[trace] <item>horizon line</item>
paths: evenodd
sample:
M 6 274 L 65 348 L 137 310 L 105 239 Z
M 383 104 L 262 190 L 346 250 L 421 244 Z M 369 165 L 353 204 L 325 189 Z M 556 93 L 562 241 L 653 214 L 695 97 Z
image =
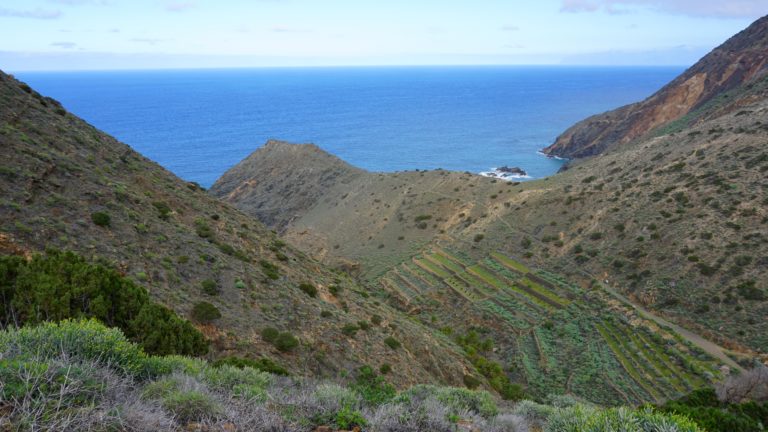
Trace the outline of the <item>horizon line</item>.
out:
M 271 65 L 249 66 L 209 66 L 181 67 L 114 68 L 68 69 L 5 69 L 0 66 L 0 70 L 9 73 L 59 73 L 82 72 L 141 72 L 227 70 L 287 69 L 352 69 L 417 68 L 521 68 L 597 68 L 614 69 L 637 68 L 688 68 L 692 64 L 605 64 L 601 63 L 589 64 L 536 63 L 523 63 L 519 64 L 503 63 L 490 64 L 481 63 L 477 64 L 349 64 L 327 65 Z

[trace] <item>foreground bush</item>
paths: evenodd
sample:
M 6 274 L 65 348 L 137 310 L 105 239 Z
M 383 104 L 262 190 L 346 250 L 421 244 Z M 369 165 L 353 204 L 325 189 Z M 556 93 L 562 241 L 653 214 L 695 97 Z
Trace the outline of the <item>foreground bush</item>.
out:
M 703 429 L 709 432 L 747 432 L 764 430 L 768 425 L 768 401 L 752 400 L 733 402 L 721 401 L 714 389 L 699 389 L 680 399 L 668 402 L 658 408 L 663 412 L 685 415 L 690 418 Z M 748 375 L 749 371 L 742 374 Z
M 364 432 L 452 432 L 469 428 L 486 432 L 529 432 L 531 425 L 540 424 L 546 432 L 667 432 L 702 432 L 684 417 L 647 410 L 601 409 L 579 405 L 569 398 L 558 398 L 551 407 L 526 401 L 517 405 L 514 412 L 502 412 L 491 393 L 466 389 L 421 385 L 399 393 L 369 366 L 361 368 L 350 386 L 301 378 L 296 379 L 274 375 L 248 366 L 248 361 L 236 360 L 222 361 L 216 365 L 182 356 L 150 356 L 116 329 L 111 329 L 94 320 L 66 321 L 0 332 L 0 430 L 29 431 L 45 430 L 66 431 L 94 430 L 137 431 L 229 430 L 254 431 L 310 431 L 326 425 L 335 430 L 349 430 L 359 426 Z
M 68 319 L 95 318 L 111 327 L 118 327 L 132 340 L 142 345 L 145 351 L 155 354 L 201 355 L 207 352 L 208 346 L 204 336 L 187 321 L 181 318 L 169 309 L 152 301 L 145 289 L 119 274 L 115 269 L 102 264 L 91 264 L 82 257 L 71 252 L 49 250 L 45 255 L 34 255 L 30 261 L 17 256 L 0 256 L 0 326 L 34 324 L 46 321 L 58 321 Z

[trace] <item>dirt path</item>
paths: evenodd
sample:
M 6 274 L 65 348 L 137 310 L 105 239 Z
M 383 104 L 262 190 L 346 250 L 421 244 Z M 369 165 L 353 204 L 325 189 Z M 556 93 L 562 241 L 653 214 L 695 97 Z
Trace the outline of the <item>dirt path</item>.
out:
M 610 287 L 605 286 L 601 284 L 602 288 L 608 293 L 625 304 L 631 307 L 646 318 L 650 319 L 662 326 L 668 327 L 672 329 L 682 337 L 724 363 L 733 369 L 743 372 L 745 370 L 725 353 L 725 349 L 695 333 L 656 315 L 630 301 L 630 300 Z

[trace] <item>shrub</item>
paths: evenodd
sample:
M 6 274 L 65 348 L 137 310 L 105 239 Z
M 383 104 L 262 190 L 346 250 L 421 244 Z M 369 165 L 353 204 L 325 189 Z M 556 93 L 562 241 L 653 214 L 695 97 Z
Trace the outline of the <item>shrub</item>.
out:
M 236 251 L 234 247 L 228 244 L 223 243 L 219 243 L 217 246 L 221 252 L 225 254 L 230 256 L 235 255 Z
M 390 384 L 385 381 L 383 377 L 377 375 L 371 366 L 366 365 L 358 369 L 355 381 L 351 388 L 356 392 L 367 402 L 374 405 L 382 404 L 391 400 L 396 394 L 395 388 Z
M 270 343 L 274 343 L 277 339 L 280 333 L 276 328 L 270 327 L 266 327 L 268 328 L 264 328 L 261 332 L 261 336 L 263 340 Z
M 371 329 L 371 325 L 369 322 L 360 320 L 357 324 L 360 329 L 364 331 L 367 331 Z
M 217 307 L 212 304 L 208 302 L 203 301 L 195 304 L 192 310 L 192 316 L 194 320 L 200 323 L 209 323 L 217 319 L 221 318 L 221 314 Z
M 484 234 L 476 234 L 473 239 L 474 242 L 479 242 L 485 238 Z
M 329 291 L 331 295 L 336 296 L 342 291 L 342 287 L 337 285 L 330 285 L 328 288 Z
M 331 312 L 327 310 L 323 310 L 322 312 L 321 310 L 320 316 L 323 318 L 328 318 L 332 316 L 333 316 L 332 312 Z
M 648 407 L 635 410 L 626 407 L 603 409 L 592 408 L 581 405 L 576 405 L 571 407 L 554 410 L 548 419 L 546 430 L 549 432 L 584 431 L 606 432 L 620 430 L 643 432 L 648 431 L 671 430 L 678 432 L 704 432 L 696 424 L 687 418 L 676 414 L 667 414 L 655 411 Z
M 762 430 L 765 422 L 768 418 L 768 403 L 759 404 L 754 402 L 736 403 L 721 402 L 713 388 L 695 390 L 682 398 L 668 402 L 658 408 L 659 411 L 686 416 L 707 432 L 747 432 Z M 730 384 L 726 383 L 723 388 Z
M 266 388 L 272 381 L 271 375 L 262 371 L 248 367 L 238 367 L 226 365 L 216 367 L 210 367 L 205 369 L 202 374 L 202 378 L 210 387 L 219 391 L 230 391 L 236 396 L 251 399 L 263 399 L 266 395 Z
M 317 292 L 318 292 L 317 288 L 313 285 L 309 283 L 302 283 L 299 285 L 299 289 L 309 296 L 313 298 L 317 296 Z
M 218 416 L 222 410 L 220 406 L 207 394 L 197 391 L 177 391 L 170 394 L 164 398 L 162 403 L 163 407 L 174 414 L 176 418 L 180 423 L 184 424 L 196 421 L 203 421 L 212 419 Z
M 298 339 L 294 337 L 291 333 L 287 332 L 280 332 L 272 343 L 279 351 L 283 352 L 287 352 L 292 350 L 297 347 L 299 343 Z
M 108 213 L 102 212 L 95 212 L 91 214 L 92 222 L 96 225 L 102 227 L 109 227 L 111 224 L 111 218 Z
M 47 322 L 33 327 L 29 326 L 18 329 L 13 328 L 0 332 L 0 352 L 12 352 L 19 357 L 36 357 L 40 359 L 51 359 L 66 357 L 81 361 L 92 361 L 109 366 L 129 375 L 139 376 L 145 372 L 147 356 L 139 346 L 130 342 L 120 330 L 106 327 L 94 319 L 88 320 L 66 320 L 56 323 Z
M 219 291 L 218 286 L 216 282 L 210 279 L 206 279 L 201 282 L 202 291 L 206 294 L 214 296 L 219 294 Z
M 471 375 L 464 375 L 463 378 L 463 382 L 466 387 L 470 389 L 474 389 L 478 387 L 481 383 L 481 381 L 475 377 Z
M 394 350 L 395 350 L 401 347 L 401 343 L 398 340 L 391 336 L 388 336 L 388 337 L 384 339 L 384 343 L 390 348 Z
M 163 220 L 168 220 L 170 216 L 171 210 L 170 206 L 166 202 L 156 201 L 152 203 L 158 212 L 158 217 Z
M 213 231 L 204 219 L 199 218 L 195 220 L 195 228 L 197 235 L 202 238 L 209 239 L 213 239 Z
M 348 406 L 344 405 L 336 414 L 335 423 L 340 430 L 352 430 L 352 429 L 366 426 L 367 422 L 364 416 L 358 411 L 354 410 Z
M 50 250 L 44 255 L 34 255 L 30 261 L 14 256 L 0 256 L 0 326 L 12 324 L 26 325 L 39 323 L 43 321 L 58 321 L 70 318 L 80 319 L 95 318 L 107 325 L 121 329 L 130 340 L 141 344 L 146 351 L 153 354 L 172 354 L 199 355 L 207 352 L 207 344 L 202 334 L 189 323 L 167 308 L 151 301 L 146 290 L 112 268 L 99 264 L 92 264 L 74 253 Z
M 241 368 L 249 367 L 257 370 L 270 373 L 276 375 L 287 376 L 289 375 L 289 371 L 271 359 L 264 357 L 259 358 L 255 360 L 246 358 L 230 356 L 215 361 L 211 363 L 211 367 L 220 367 L 226 365 Z
M 261 259 L 259 263 L 266 277 L 270 279 L 275 280 L 279 279 L 279 270 L 278 266 L 268 261 Z
M 346 324 L 342 327 L 341 332 L 345 335 L 351 337 L 353 337 L 359 329 L 359 328 L 356 324 L 348 323 L 350 324 Z
M 386 363 L 385 363 L 380 366 L 379 371 L 382 374 L 387 374 L 391 372 L 392 371 L 392 367 L 390 364 Z
M 377 326 L 381 324 L 382 322 L 382 317 L 379 315 L 376 314 L 372 315 L 370 320 L 372 324 L 376 325 Z

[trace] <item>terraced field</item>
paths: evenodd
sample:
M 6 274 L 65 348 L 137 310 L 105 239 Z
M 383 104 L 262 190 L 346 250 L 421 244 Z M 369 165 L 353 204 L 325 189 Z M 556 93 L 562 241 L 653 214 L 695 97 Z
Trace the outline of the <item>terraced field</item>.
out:
M 719 363 L 704 353 L 685 344 L 680 337 L 637 316 L 626 316 L 622 309 L 613 307 L 603 292 L 581 287 L 561 275 L 544 270 L 530 268 L 511 257 L 498 253 L 475 259 L 456 251 L 436 247 L 393 270 L 380 279 L 381 286 L 393 300 L 421 312 L 423 320 L 443 329 L 449 327 L 457 330 L 478 329 L 494 338 L 501 350 L 496 353 L 512 379 L 526 384 L 528 393 L 543 398 L 548 392 L 569 393 L 591 401 L 606 404 L 657 402 L 676 397 L 706 384 L 719 375 Z

